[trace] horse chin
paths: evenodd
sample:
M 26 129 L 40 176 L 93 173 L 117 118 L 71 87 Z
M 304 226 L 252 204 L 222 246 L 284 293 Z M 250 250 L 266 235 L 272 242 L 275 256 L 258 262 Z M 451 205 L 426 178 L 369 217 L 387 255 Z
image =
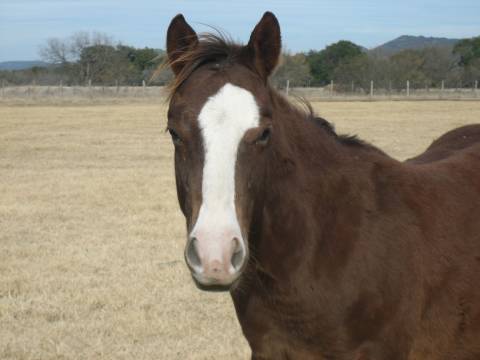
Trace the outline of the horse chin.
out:
M 210 292 L 223 292 L 232 291 L 236 288 L 241 276 L 236 278 L 232 283 L 228 284 L 214 284 L 216 283 L 209 284 L 205 284 L 201 282 L 192 275 L 192 278 L 195 285 L 199 290 Z
M 196 280 L 194 280 L 194 282 L 196 286 L 199 290 L 210 292 L 226 292 L 230 290 L 230 285 L 206 285 L 201 283 Z

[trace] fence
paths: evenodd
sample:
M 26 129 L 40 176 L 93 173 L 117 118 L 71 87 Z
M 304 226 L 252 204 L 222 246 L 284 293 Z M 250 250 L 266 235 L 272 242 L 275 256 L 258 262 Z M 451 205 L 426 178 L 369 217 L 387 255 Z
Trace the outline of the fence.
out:
M 464 88 L 416 88 L 406 87 L 403 89 L 393 89 L 375 88 L 373 81 L 368 90 L 356 89 L 352 91 L 347 91 L 335 88 L 335 86 L 329 86 L 321 88 L 303 88 L 301 87 L 289 88 L 288 94 L 302 97 L 312 101 L 341 100 L 405 100 L 403 101 L 414 100 L 480 100 L 480 90 L 477 88 L 468 89 Z
M 165 91 L 163 86 L 122 86 L 118 85 L 114 86 L 94 86 L 90 85 L 84 86 L 65 86 L 61 83 L 56 86 L 38 86 L 34 84 L 26 86 L 13 86 L 2 83 L 1 88 L 0 97 L 5 98 L 40 98 L 49 97 L 72 98 L 76 97 L 83 98 L 89 98 L 108 97 L 117 98 L 140 97 L 161 97 L 165 96 Z
M 376 88 L 373 80 L 368 89 L 358 88 L 353 87 L 349 89 L 344 86 L 332 83 L 324 87 L 291 87 L 288 81 L 286 87 L 280 90 L 290 96 L 298 96 L 313 101 L 358 100 L 436 100 L 440 99 L 449 100 L 480 100 L 480 91 L 477 81 L 472 88 L 447 88 L 443 86 L 439 88 L 413 88 L 408 81 L 403 89 L 394 89 Z M 13 86 L 1 81 L 0 100 L 8 100 L 29 99 L 40 100 L 44 99 L 61 100 L 82 99 L 89 101 L 107 99 L 158 99 L 165 98 L 166 94 L 165 87 L 161 86 L 119 86 L 64 86 L 60 83 L 56 86 L 39 86 L 34 84 L 27 86 Z

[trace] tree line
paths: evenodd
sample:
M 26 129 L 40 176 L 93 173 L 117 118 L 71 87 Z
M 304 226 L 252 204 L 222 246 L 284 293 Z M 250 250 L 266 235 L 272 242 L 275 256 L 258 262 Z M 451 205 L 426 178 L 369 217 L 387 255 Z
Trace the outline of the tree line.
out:
M 111 37 L 105 34 L 96 32 L 92 33 L 78 32 L 65 39 L 51 38 L 39 49 L 40 58 L 51 65 L 47 67 L 34 67 L 30 69 L 13 71 L 0 71 L 0 77 L 13 84 L 29 84 L 33 82 L 37 84 L 52 85 L 61 83 L 66 86 L 91 84 L 108 86 L 117 85 L 139 85 L 151 78 L 153 73 L 164 59 L 165 54 L 163 50 L 146 47 L 138 48 L 120 43 L 115 43 Z M 157 78 L 156 82 L 162 84 L 170 79 L 171 74 L 167 72 L 162 74 Z
M 343 91 L 369 89 L 371 80 L 375 82 L 376 88 L 391 89 L 402 89 L 408 79 L 413 88 L 470 87 L 480 78 L 480 36 L 461 40 L 453 47 L 435 47 L 416 50 L 403 50 L 389 56 L 373 51 L 368 51 L 353 42 L 342 40 L 328 46 L 321 50 L 313 50 L 303 53 L 284 53 L 280 64 L 271 80 L 274 85 L 281 88 L 285 86 L 288 80 L 291 86 L 325 86 L 334 83 L 336 88 Z M 38 84 L 53 85 L 61 82 L 65 85 L 140 85 L 144 81 L 149 84 L 162 85 L 169 81 L 173 75 L 168 70 L 161 72 L 158 76 L 152 77 L 155 71 L 165 58 L 165 50 L 150 48 L 137 48 L 119 43 L 115 44 L 112 38 L 102 33 L 93 33 L 79 32 L 65 39 L 51 38 L 40 49 L 41 58 L 52 65 L 48 67 L 35 67 L 27 70 L 7 71 L 0 71 L 0 78 L 12 84 L 30 84 L 34 82 Z
M 372 81 L 376 84 L 376 88 L 391 89 L 404 89 L 408 80 L 412 88 L 439 88 L 443 86 L 453 88 L 473 87 L 480 78 L 480 37 L 459 40 L 453 48 L 447 47 L 433 47 L 416 50 L 406 49 L 389 56 L 373 51 L 368 51 L 352 42 L 343 40 L 330 45 L 319 51 L 312 50 L 306 53 L 284 55 L 284 61 L 273 80 L 280 87 L 285 86 L 287 78 L 292 86 L 327 86 L 333 82 L 336 89 L 343 91 L 362 90 L 367 91 Z

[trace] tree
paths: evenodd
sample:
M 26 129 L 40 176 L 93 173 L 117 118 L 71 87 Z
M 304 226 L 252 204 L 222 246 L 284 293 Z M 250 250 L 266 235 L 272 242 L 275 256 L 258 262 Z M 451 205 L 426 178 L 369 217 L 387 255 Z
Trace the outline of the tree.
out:
M 428 80 L 428 86 L 440 87 L 443 80 L 449 81 L 453 80 L 454 74 L 453 70 L 455 66 L 455 59 L 450 49 L 448 48 L 437 47 L 427 48 L 419 51 L 424 60 L 421 70 Z
M 293 55 L 287 53 L 282 55 L 282 61 L 280 65 L 275 72 L 271 79 L 271 83 L 277 87 L 284 87 L 288 79 L 290 82 L 291 86 L 305 86 L 311 81 L 310 69 L 306 59 L 305 55 L 300 53 Z
M 46 45 L 40 48 L 40 55 L 43 60 L 55 65 L 55 72 L 61 74 L 61 78 L 68 83 L 81 83 L 85 81 L 86 75 L 90 69 L 83 68 L 84 63 L 80 61 L 81 55 L 86 48 L 97 45 L 100 46 L 112 46 L 113 42 L 111 37 L 103 33 L 95 32 L 91 33 L 83 32 L 78 32 L 65 39 L 55 38 L 48 39 Z
M 47 44 L 40 48 L 40 56 L 43 60 L 52 64 L 64 65 L 70 61 L 70 55 L 68 43 L 64 40 L 57 38 L 51 38 L 47 40 Z
M 116 67 L 119 63 L 116 58 L 116 48 L 110 45 L 93 45 L 83 49 L 80 55 L 79 63 L 84 72 L 82 77 L 86 80 L 90 80 L 95 83 L 110 83 L 115 77 L 114 72 L 119 71 Z
M 470 86 L 472 85 L 474 81 L 480 79 L 480 36 L 476 37 L 459 41 L 455 46 L 452 52 L 459 57 L 458 64 L 460 68 L 460 77 L 462 84 Z
M 391 69 L 391 76 L 393 81 L 397 87 L 402 87 L 408 79 L 412 87 L 423 87 L 428 80 L 428 79 L 423 70 L 425 60 L 420 51 L 412 50 L 403 50 L 390 57 Z
M 158 51 L 149 48 L 137 49 L 133 47 L 119 44 L 115 47 L 111 45 L 104 45 L 100 44 L 87 47 L 83 49 L 80 55 L 79 63 L 84 72 L 83 76 L 85 81 L 91 79 L 93 83 L 111 84 L 118 80 L 122 83 L 135 84 L 140 84 L 142 80 L 147 79 L 150 71 L 157 65 Z
M 90 34 L 87 32 L 75 32 L 69 39 L 69 50 L 74 60 L 78 60 L 83 50 L 84 49 L 92 45 L 91 38 Z
M 460 57 L 459 61 L 459 65 L 465 67 L 470 65 L 478 59 L 480 59 L 480 36 L 475 38 L 464 39 L 460 41 L 454 46 L 453 53 Z
M 318 52 L 311 50 L 307 55 L 307 60 L 311 70 L 311 74 L 313 78 L 312 84 L 317 85 L 326 85 L 332 80 L 335 69 L 341 64 L 346 62 L 362 54 L 362 48 L 359 46 L 349 41 L 343 40 L 328 46 L 323 50 Z
M 131 55 L 130 60 L 134 63 L 135 67 L 142 71 L 146 70 L 153 67 L 157 64 L 156 58 L 157 58 L 159 54 L 157 50 L 150 48 L 146 47 L 142 49 L 134 49 Z

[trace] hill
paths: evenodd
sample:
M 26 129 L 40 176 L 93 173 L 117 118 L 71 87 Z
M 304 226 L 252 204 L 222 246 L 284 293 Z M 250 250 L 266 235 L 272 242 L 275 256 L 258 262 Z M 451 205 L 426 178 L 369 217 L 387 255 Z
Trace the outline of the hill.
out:
M 435 37 L 415 36 L 408 35 L 404 35 L 397 38 L 372 49 L 369 51 L 372 53 L 384 56 L 390 56 L 394 54 L 403 50 L 410 49 L 415 50 L 433 47 L 453 48 L 454 46 L 460 39 L 455 39 Z
M 47 67 L 51 64 L 41 61 L 7 61 L 5 62 L 0 62 L 0 70 L 21 70 L 28 69 L 34 67 Z

